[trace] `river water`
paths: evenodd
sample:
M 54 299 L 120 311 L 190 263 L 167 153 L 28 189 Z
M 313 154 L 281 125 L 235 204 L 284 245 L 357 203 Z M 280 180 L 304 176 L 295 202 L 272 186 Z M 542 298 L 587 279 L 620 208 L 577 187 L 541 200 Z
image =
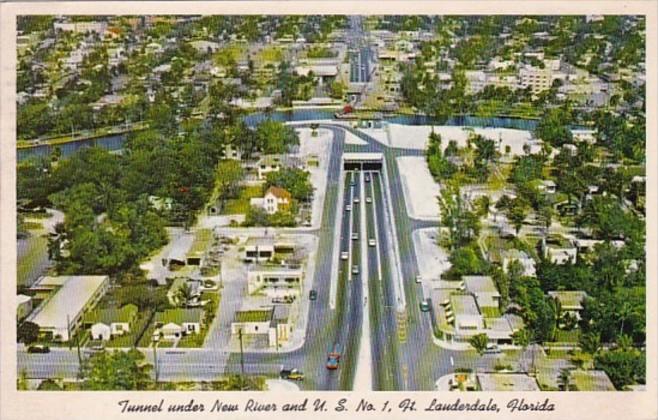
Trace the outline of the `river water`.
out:
M 60 150 L 63 158 L 71 155 L 81 148 L 96 146 L 112 151 L 117 151 L 121 150 L 128 134 L 116 134 L 70 142 L 55 146 L 44 144 L 17 150 L 17 160 L 21 161 L 35 157 L 48 156 L 57 146 Z M 335 110 L 323 109 L 299 109 L 290 111 L 261 112 L 249 114 L 244 117 L 246 123 L 251 126 L 255 125 L 264 120 L 269 119 L 283 122 L 298 121 L 325 120 L 334 119 Z M 537 120 L 500 117 L 484 117 L 462 116 L 460 117 L 453 117 L 441 125 L 506 128 L 533 131 L 537 124 Z M 413 115 L 394 114 L 385 115 L 383 119 L 387 122 L 404 125 L 429 125 L 436 122 L 433 118 L 425 115 Z

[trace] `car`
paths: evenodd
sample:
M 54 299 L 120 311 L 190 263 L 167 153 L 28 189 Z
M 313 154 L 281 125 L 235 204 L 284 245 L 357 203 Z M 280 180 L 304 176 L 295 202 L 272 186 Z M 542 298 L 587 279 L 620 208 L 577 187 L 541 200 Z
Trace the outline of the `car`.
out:
M 421 300 L 420 307 L 421 312 L 429 312 L 430 310 L 430 304 L 428 300 L 427 299 L 422 301 Z
M 345 211 L 351 211 L 352 208 L 351 205 L 347 204 L 345 207 Z
M 310 290 L 309 295 L 309 300 L 313 301 L 317 299 L 317 291 L 315 290 Z
M 349 257 L 349 253 L 347 251 L 343 251 L 342 253 L 341 251 L 341 259 L 343 260 L 347 260 Z
M 353 180 L 350 181 L 350 186 L 353 187 L 356 185 L 356 182 Z
M 372 204 L 372 199 L 371 197 L 367 197 L 366 199 L 366 203 L 370 204 L 371 202 Z
M 50 348 L 48 346 L 44 345 L 33 345 L 28 347 L 27 352 L 30 353 L 48 353 L 50 352 Z
M 370 176 L 366 174 L 365 177 L 365 182 L 370 182 Z
M 357 265 L 353 265 L 352 270 L 352 274 L 359 274 L 359 266 Z
M 502 353 L 501 349 L 495 344 L 488 344 L 485 350 L 484 349 L 484 354 L 498 354 Z
M 355 204 L 359 204 L 360 203 L 360 199 L 358 197 L 354 197 L 353 203 L 354 202 Z
M 415 282 L 420 284 L 421 282 L 422 284 L 422 276 L 420 275 L 416 275 L 415 280 Z
M 281 379 L 286 379 L 291 380 L 302 381 L 304 378 L 304 374 L 300 371 L 298 369 L 292 368 L 294 369 L 283 369 L 280 371 L 280 375 Z
M 358 233 L 354 232 L 355 233 L 352 233 L 351 239 L 354 240 L 358 240 L 359 238 L 359 237 Z
M 340 344 L 336 343 L 333 347 L 329 349 L 326 364 L 326 368 L 329 370 L 334 370 L 338 369 L 339 363 L 341 356 L 341 348 Z
M 372 247 L 376 246 L 376 240 L 372 238 L 370 240 L 369 238 L 368 245 Z

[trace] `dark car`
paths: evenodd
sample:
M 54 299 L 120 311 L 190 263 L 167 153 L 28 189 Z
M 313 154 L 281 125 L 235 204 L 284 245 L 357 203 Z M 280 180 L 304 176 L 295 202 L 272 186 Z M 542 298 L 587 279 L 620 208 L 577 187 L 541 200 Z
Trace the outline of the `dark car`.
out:
M 430 304 L 427 300 L 423 300 L 420 304 L 420 310 L 423 312 L 429 312 L 430 310 Z
M 34 345 L 29 347 L 28 346 L 27 352 L 30 353 L 49 353 L 51 349 L 47 346 L 43 345 Z
M 312 302 L 313 301 L 317 299 L 317 291 L 315 290 L 311 290 L 309 293 L 309 298 Z

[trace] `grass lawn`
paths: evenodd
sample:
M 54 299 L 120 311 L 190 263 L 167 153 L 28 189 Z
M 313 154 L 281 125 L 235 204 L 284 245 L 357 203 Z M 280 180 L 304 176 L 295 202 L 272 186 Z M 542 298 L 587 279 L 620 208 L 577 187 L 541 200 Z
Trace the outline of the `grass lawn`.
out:
M 512 168 L 512 164 L 497 164 L 493 171 L 491 173 L 487 182 L 489 188 L 495 191 L 501 190 L 507 186 L 507 180 L 511 172 Z
M 555 336 L 555 342 L 559 342 L 578 343 L 580 336 L 580 331 L 578 330 L 565 331 L 561 330 L 557 330 Z
M 155 331 L 155 327 L 153 323 L 151 323 L 148 328 L 144 331 L 144 333 L 138 343 L 138 347 L 147 347 L 151 344 L 154 331 Z
M 17 260 L 17 285 L 25 285 L 33 272 L 39 265 L 41 261 L 47 253 L 47 247 L 48 241 L 46 237 L 33 232 L 33 235 L 27 239 L 26 250 L 24 254 Z
M 245 52 L 245 47 L 241 45 L 235 44 L 231 44 L 217 51 L 213 56 L 213 61 L 216 65 L 223 66 L 228 66 L 231 62 L 238 61 L 241 59 Z
M 132 325 L 130 333 L 119 336 L 110 340 L 106 342 L 106 347 L 132 347 L 137 344 L 136 342 L 138 334 L 143 330 L 150 317 L 150 313 L 148 312 L 144 313 L 142 312 L 138 314 L 136 322 Z M 148 332 L 147 330 L 145 334 Z
M 158 343 L 158 348 L 172 348 L 174 344 L 174 341 L 164 340 L 160 340 Z
M 283 59 L 283 54 L 281 49 L 276 47 L 266 47 L 261 50 L 257 56 L 256 60 L 260 62 L 279 62 Z
M 232 215 L 233 214 L 246 214 L 249 209 L 250 203 L 250 198 L 262 197 L 263 191 L 262 186 L 246 186 L 241 189 L 239 197 L 236 199 L 227 200 L 226 204 L 222 210 L 222 214 Z

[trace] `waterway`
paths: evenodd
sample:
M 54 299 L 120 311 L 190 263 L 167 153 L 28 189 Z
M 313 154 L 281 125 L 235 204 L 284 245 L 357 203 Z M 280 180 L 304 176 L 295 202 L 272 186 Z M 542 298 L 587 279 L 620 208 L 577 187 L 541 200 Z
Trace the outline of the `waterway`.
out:
M 81 148 L 97 146 L 112 151 L 121 151 L 128 134 L 115 134 L 101 137 L 83 139 L 53 146 L 47 144 L 43 144 L 17 150 L 17 160 L 21 161 L 31 158 L 47 156 L 56 148 L 60 148 L 62 157 L 70 156 Z M 249 114 L 244 117 L 246 123 L 252 127 L 260 122 L 269 119 L 284 122 L 320 120 L 329 120 L 334 119 L 335 109 L 300 109 L 289 111 L 258 112 Z M 533 131 L 537 124 L 538 120 L 502 117 L 486 117 L 461 116 L 452 118 L 440 125 L 506 128 Z M 386 114 L 382 117 L 387 122 L 404 125 L 423 125 L 438 124 L 434 118 L 424 115 Z

